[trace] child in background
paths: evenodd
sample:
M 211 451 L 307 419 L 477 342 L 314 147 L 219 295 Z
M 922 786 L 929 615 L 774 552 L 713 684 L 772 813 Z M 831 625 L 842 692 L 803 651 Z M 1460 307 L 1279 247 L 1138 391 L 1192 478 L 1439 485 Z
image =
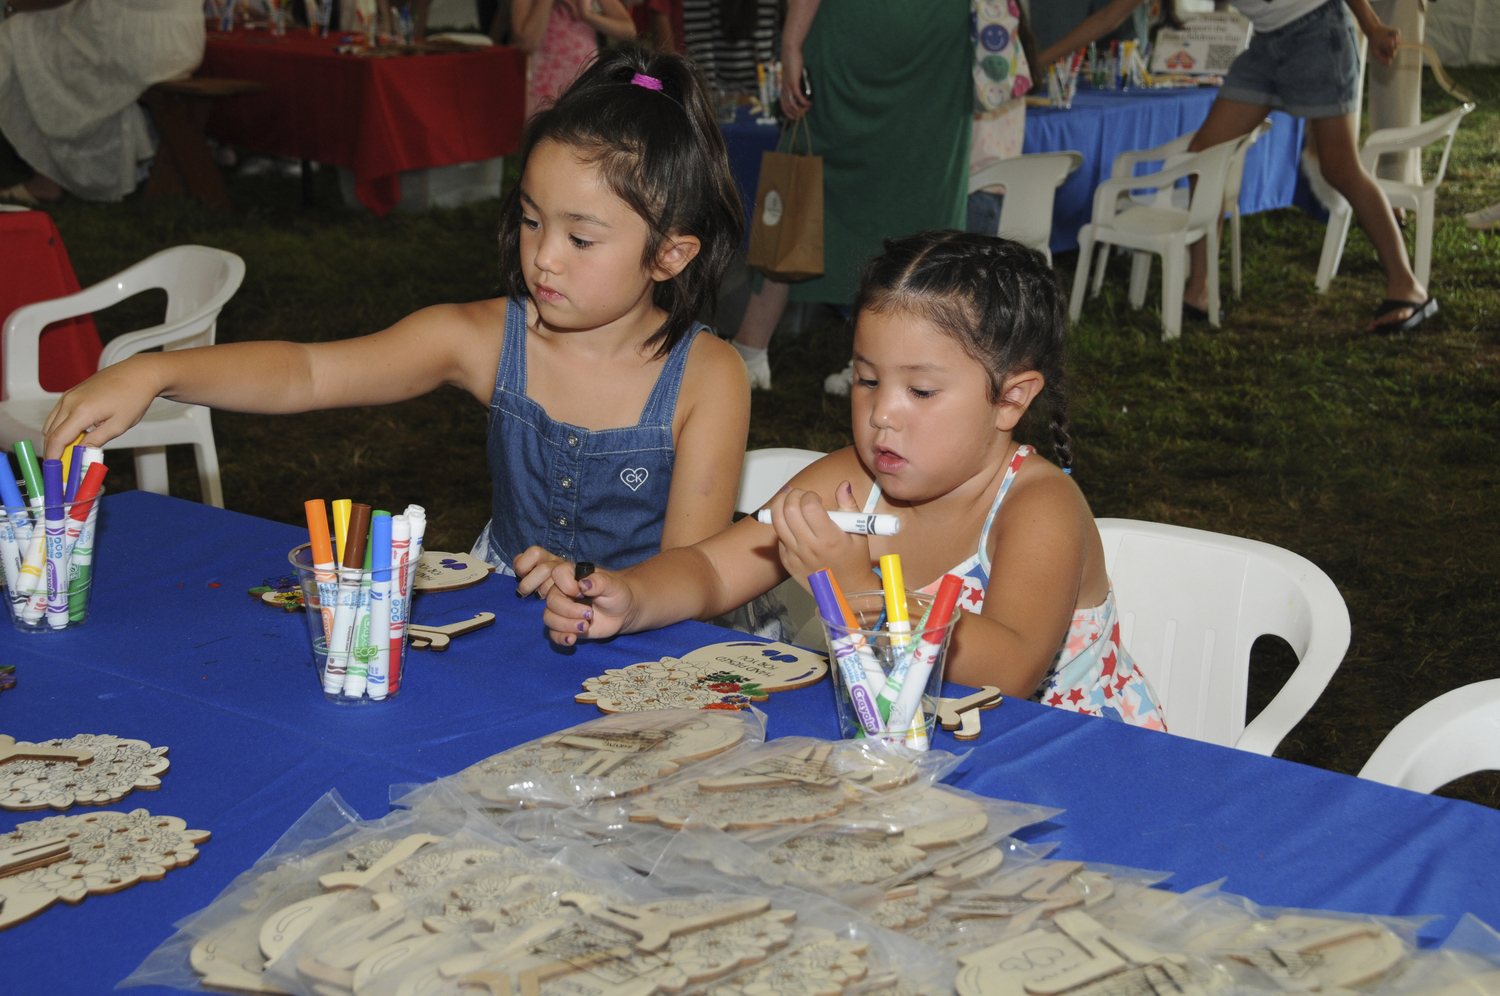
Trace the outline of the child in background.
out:
M 624 572 L 601 571 L 577 582 L 567 566 L 556 568 L 544 620 L 560 644 L 659 627 L 688 618 L 707 618 L 750 599 L 785 579 L 828 568 L 846 593 L 882 587 L 874 568 L 882 554 L 899 553 L 908 583 L 932 593 L 945 573 L 963 577 L 962 615 L 946 664 L 949 679 L 969 685 L 996 685 L 1006 694 L 1155 729 L 1166 728 L 1152 690 L 1120 646 L 1117 613 L 1097 529 L 1085 498 L 1065 471 L 1073 462 L 1064 383 L 1065 301 L 1042 255 L 1008 240 L 942 230 L 885 242 L 884 252 L 865 266 L 854 308 L 853 446 L 829 455 L 803 471 L 770 503 L 772 526 L 750 517 L 694 546 L 667 551 Z M 1063 471 L 1016 442 L 1012 433 L 1033 403 L 1045 395 L 1055 450 Z M 902 527 L 893 538 L 846 534 L 832 523 L 827 508 L 896 514 Z
M 632 41 L 636 35 L 634 23 L 620 0 L 512 0 L 511 17 L 513 44 L 529 55 L 526 112 L 528 118 L 555 100 L 578 76 L 580 72 L 599 51 L 598 33 L 617 40 Z
M 749 402 L 743 366 L 733 349 L 694 322 L 697 315 L 712 312 L 721 277 L 742 236 L 743 217 L 706 83 L 687 59 L 630 49 L 605 53 L 561 99 L 529 122 L 521 150 L 522 178 L 501 206 L 501 299 L 426 308 L 375 335 L 328 343 L 253 342 L 140 354 L 99 372 L 61 397 L 46 423 L 48 457 L 90 426 L 89 445 L 101 445 L 135 425 L 156 396 L 237 411 L 283 413 L 398 402 L 451 383 L 490 407 L 488 455 L 494 485 L 493 518 L 475 548 L 493 564 L 521 575 L 520 594 L 549 589 L 549 568 L 563 558 L 627 567 L 667 547 L 692 544 L 730 525 L 748 428 Z

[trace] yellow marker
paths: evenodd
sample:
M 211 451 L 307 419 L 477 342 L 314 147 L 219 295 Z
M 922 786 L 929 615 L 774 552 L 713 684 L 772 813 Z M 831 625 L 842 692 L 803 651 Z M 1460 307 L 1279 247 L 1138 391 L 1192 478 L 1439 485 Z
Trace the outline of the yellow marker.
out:
M 64 482 L 68 482 L 71 463 L 73 458 L 73 448 L 82 445 L 85 437 L 85 433 L 80 433 L 77 438 L 64 449 L 62 456 L 62 478 Z
M 352 504 L 351 499 L 339 499 L 332 502 L 338 563 L 343 563 L 346 541 L 351 514 Z

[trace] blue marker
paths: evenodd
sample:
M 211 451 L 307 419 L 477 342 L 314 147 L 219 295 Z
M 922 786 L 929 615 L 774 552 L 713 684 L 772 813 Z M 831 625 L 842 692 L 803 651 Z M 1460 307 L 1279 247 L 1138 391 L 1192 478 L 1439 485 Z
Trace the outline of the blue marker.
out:
M 392 516 L 388 512 L 376 510 L 372 517 L 372 582 L 370 596 L 370 631 L 376 654 L 367 665 L 366 692 L 372 700 L 382 700 L 387 696 L 391 645 L 389 637 L 391 612 L 393 603 L 391 588 Z

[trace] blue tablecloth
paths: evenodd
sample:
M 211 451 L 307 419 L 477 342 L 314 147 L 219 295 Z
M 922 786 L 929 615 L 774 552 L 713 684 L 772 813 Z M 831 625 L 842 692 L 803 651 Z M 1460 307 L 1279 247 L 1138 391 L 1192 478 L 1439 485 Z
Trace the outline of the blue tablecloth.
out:
M 1218 91 L 1214 87 L 1182 90 L 1078 91 L 1071 109 L 1028 108 L 1023 154 L 1071 150 L 1082 153 L 1086 162 L 1056 191 L 1051 246 L 1053 253 L 1076 249 L 1078 228 L 1090 221 L 1094 188 L 1110 175 L 1114 160 L 1122 152 L 1153 148 L 1201 126 Z M 1240 200 L 1242 215 L 1292 205 L 1297 179 L 1304 122 L 1277 111 L 1270 116 L 1274 126 L 1248 153 Z
M 258 605 L 245 590 L 286 571 L 285 552 L 306 536 L 292 527 L 165 497 L 130 491 L 104 499 L 92 620 L 76 632 L 35 636 L 0 632 L 0 660 L 16 664 L 19 685 L 0 696 L 0 731 L 31 742 L 80 733 L 108 733 L 170 747 L 171 766 L 157 792 L 137 792 L 110 809 L 146 808 L 213 832 L 195 864 L 111 896 L 90 896 L 78 907 L 59 905 L 0 935 L 0 992 L 103 994 L 172 931 L 171 923 L 205 906 L 322 794 L 335 788 L 366 817 L 387 812 L 387 785 L 444 776 L 499 750 L 599 715 L 571 698 L 586 676 L 727 639 L 725 631 L 697 622 L 566 651 L 545 642 L 536 601 L 516 599 L 513 579 L 493 577 L 474 589 L 418 597 L 416 620 L 440 624 L 493 610 L 497 625 L 457 639 L 445 654 L 414 654 L 400 697 L 383 706 L 340 708 L 324 701 L 311 668 L 303 619 Z M 1227 887 L 1263 903 L 1393 914 L 1445 914 L 1424 936 L 1442 938 L 1465 911 L 1500 924 L 1500 812 L 1008 699 L 1000 709 L 983 714 L 984 735 L 968 746 L 940 733 L 937 748 L 974 751 L 951 781 L 982 794 L 1066 808 L 1065 813 L 1027 835 L 1061 842 L 1056 856 L 1175 871 L 1171 886 L 1181 890 L 1228 875 Z M 768 735 L 836 735 L 830 686 L 771 695 Z M 0 814 L 0 829 L 46 814 Z

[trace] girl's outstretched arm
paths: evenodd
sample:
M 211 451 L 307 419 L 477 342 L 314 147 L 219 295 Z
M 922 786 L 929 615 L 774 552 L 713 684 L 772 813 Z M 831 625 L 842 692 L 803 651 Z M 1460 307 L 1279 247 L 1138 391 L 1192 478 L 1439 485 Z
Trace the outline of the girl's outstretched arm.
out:
M 442 306 L 425 309 L 376 334 L 326 343 L 252 342 L 138 354 L 105 368 L 61 396 L 45 424 L 48 457 L 58 456 L 65 444 L 89 427 L 88 445 L 101 446 L 136 424 L 156 397 L 235 411 L 272 414 L 391 403 L 419 396 L 447 383 L 459 386 L 487 402 L 498 365 L 505 300 Z
M 1088 505 L 1074 483 L 1053 466 L 1037 459 L 1035 469 L 1018 477 L 1002 507 L 987 541 L 993 543 L 991 570 L 982 614 L 965 614 L 956 629 L 947 662 L 947 679 L 970 685 L 995 685 L 1008 695 L 1028 698 L 1041 682 L 1064 639 L 1075 608 L 1101 605 L 1109 591 L 1102 550 Z

